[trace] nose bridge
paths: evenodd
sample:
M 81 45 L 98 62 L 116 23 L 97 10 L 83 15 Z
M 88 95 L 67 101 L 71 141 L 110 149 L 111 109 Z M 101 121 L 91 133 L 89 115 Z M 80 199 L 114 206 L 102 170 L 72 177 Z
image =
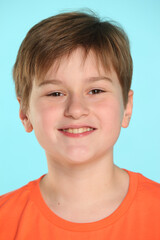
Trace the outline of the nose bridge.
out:
M 84 115 L 87 115 L 89 111 L 88 108 L 85 98 L 82 95 L 74 93 L 75 94 L 71 94 L 67 102 L 65 110 L 65 116 L 71 117 L 74 118 L 79 118 Z

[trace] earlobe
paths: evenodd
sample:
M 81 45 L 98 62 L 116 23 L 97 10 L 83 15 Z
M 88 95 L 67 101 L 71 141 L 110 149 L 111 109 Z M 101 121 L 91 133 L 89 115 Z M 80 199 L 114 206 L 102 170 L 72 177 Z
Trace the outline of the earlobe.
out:
M 31 123 L 29 118 L 22 108 L 21 104 L 21 100 L 22 99 L 18 98 L 17 99 L 20 105 L 19 116 L 22 123 L 27 133 L 28 132 L 32 132 L 33 128 L 32 124 Z
M 123 115 L 122 126 L 123 128 L 127 128 L 129 125 L 132 114 L 133 104 L 133 90 L 130 90 L 128 94 L 128 101 L 126 107 L 124 111 L 124 117 Z

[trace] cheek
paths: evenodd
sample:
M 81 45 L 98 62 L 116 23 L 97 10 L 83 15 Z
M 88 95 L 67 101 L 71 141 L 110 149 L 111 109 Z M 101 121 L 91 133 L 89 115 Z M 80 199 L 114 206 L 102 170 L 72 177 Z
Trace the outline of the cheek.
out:
M 40 104 L 37 106 L 36 106 L 32 112 L 31 116 L 32 116 L 31 118 L 34 130 L 36 131 L 38 128 L 38 131 L 49 131 L 49 130 L 52 126 L 52 129 L 56 126 L 58 117 L 59 109 L 56 107 L 49 105 L 51 104 L 46 105 Z
M 101 128 L 103 131 L 105 135 L 105 142 L 109 143 L 108 144 L 108 147 L 113 147 L 117 140 L 120 134 L 122 121 L 122 111 L 120 103 L 117 101 L 113 101 L 109 102 L 104 105 L 99 106 L 98 114 L 101 116 Z
M 111 99 L 105 102 L 99 103 L 96 108 L 99 116 L 101 116 L 101 117 L 104 121 L 104 122 L 108 123 L 107 122 L 113 123 L 111 122 L 116 122 L 120 124 L 122 120 L 123 113 L 121 105 L 118 100 L 114 99 Z
M 99 118 L 100 126 L 103 131 L 104 131 L 106 139 L 107 140 L 110 142 L 111 146 L 114 145 L 118 138 L 120 133 L 121 129 L 123 110 L 121 106 L 121 104 L 119 100 L 114 98 L 113 98 L 108 99 L 105 103 L 101 103 L 97 108 L 97 115 Z
M 47 107 L 42 105 L 40 106 L 36 106 L 38 107 L 34 108 L 34 112 L 32 115 L 32 123 L 34 132 L 37 139 L 42 148 L 46 149 L 48 146 L 50 141 L 48 140 L 51 139 L 53 140 L 51 141 L 56 141 L 56 134 L 53 134 L 57 131 L 55 130 L 59 127 L 57 125 L 59 121 L 58 118 L 59 120 L 59 110 L 48 105 Z

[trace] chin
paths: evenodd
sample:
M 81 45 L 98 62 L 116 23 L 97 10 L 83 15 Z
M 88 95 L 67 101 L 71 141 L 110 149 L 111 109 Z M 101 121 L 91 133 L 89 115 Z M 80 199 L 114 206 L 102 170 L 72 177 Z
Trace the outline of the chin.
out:
M 82 151 L 74 151 L 74 153 L 73 151 L 71 155 L 71 153 L 66 156 L 63 157 L 65 162 L 70 163 L 68 164 L 75 165 L 84 164 L 89 162 L 95 157 L 90 155 L 92 154 L 87 154 L 90 152 Z

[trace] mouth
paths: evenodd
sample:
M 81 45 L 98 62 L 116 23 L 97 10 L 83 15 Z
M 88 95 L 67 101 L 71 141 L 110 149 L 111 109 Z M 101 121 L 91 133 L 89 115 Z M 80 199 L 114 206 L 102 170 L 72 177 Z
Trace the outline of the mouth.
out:
M 83 127 L 79 128 L 71 128 L 59 129 L 59 131 L 67 132 L 70 133 L 74 134 L 78 134 L 91 131 L 96 130 L 96 128 L 86 127 Z
M 62 129 L 57 129 L 66 136 L 71 137 L 79 137 L 86 136 L 92 133 L 97 129 L 89 126 L 77 127 L 77 126 L 75 127 L 68 127 L 68 128 L 66 127 Z

